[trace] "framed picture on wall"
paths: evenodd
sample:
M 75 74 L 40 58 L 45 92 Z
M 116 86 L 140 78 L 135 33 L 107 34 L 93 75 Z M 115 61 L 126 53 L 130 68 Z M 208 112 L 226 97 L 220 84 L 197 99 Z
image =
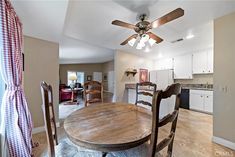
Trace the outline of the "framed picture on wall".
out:
M 107 73 L 104 73 L 103 77 L 103 81 L 107 81 Z
M 87 81 L 92 81 L 92 75 L 87 75 Z
M 148 81 L 148 69 L 139 69 L 140 73 L 139 71 L 139 82 L 142 83 L 140 82 L 144 82 Z

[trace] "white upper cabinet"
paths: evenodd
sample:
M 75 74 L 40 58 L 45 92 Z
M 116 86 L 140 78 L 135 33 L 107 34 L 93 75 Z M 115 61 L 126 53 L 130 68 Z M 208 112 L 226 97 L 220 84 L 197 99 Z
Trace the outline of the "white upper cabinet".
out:
M 188 55 L 179 56 L 175 57 L 174 60 L 174 79 L 191 79 L 193 78 L 192 73 L 192 54 L 186 54 Z
M 166 58 L 168 59 L 163 59 L 155 61 L 155 70 L 162 70 L 173 69 L 173 58 Z
M 207 64 L 207 52 L 201 52 L 199 53 L 194 53 L 193 56 L 193 74 L 197 74 L 204 73 L 206 72 Z
M 213 49 L 210 49 L 207 53 L 208 59 L 207 66 L 208 70 L 207 68 L 208 72 L 209 73 L 213 73 L 214 61 L 214 54 Z
M 213 73 L 213 49 L 210 49 L 208 50 L 196 53 L 193 54 L 193 74 L 198 74 Z

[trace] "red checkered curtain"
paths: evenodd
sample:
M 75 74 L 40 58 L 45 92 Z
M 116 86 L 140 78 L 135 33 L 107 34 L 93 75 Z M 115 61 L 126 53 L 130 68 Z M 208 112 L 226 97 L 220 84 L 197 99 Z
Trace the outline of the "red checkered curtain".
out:
M 12 6 L 8 0 L 0 0 L 0 69 L 2 77 L 5 82 L 7 86 L 6 90 L 4 94 L 2 103 L 1 108 L 1 119 L 2 147 L 2 152 L 4 157 L 10 156 L 11 157 L 28 157 L 32 156 L 32 125 L 31 116 L 27 106 L 27 104 L 22 86 L 22 35 L 22 26 L 19 19 L 16 14 Z

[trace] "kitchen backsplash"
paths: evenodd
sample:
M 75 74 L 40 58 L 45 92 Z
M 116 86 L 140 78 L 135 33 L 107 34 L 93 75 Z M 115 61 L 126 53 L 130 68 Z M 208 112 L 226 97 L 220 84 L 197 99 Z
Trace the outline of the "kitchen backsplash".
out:
M 198 75 L 193 75 L 193 79 L 175 79 L 175 83 L 188 84 L 213 84 L 213 74 L 196 74 Z
M 202 89 L 207 90 L 213 90 L 213 84 L 181 84 L 182 86 L 182 88 L 187 89 L 201 89 L 204 90 Z

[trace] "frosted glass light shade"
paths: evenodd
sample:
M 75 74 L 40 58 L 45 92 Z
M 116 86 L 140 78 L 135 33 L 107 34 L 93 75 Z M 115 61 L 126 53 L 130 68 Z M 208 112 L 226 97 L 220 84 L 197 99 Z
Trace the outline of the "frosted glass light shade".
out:
M 153 46 L 156 42 L 157 41 L 151 38 L 148 40 L 148 41 L 151 46 Z
M 136 38 L 132 38 L 132 39 L 128 41 L 128 43 L 130 46 L 134 46 L 135 42 L 136 42 Z
M 142 47 L 140 43 L 138 43 L 136 47 L 136 49 L 140 49 L 138 50 L 142 49 Z
M 136 49 L 142 49 L 145 45 L 145 43 L 140 41 L 137 45 Z
M 139 41 L 144 43 L 148 41 L 149 39 L 149 35 L 147 34 L 143 34 L 141 37 L 141 40 Z

